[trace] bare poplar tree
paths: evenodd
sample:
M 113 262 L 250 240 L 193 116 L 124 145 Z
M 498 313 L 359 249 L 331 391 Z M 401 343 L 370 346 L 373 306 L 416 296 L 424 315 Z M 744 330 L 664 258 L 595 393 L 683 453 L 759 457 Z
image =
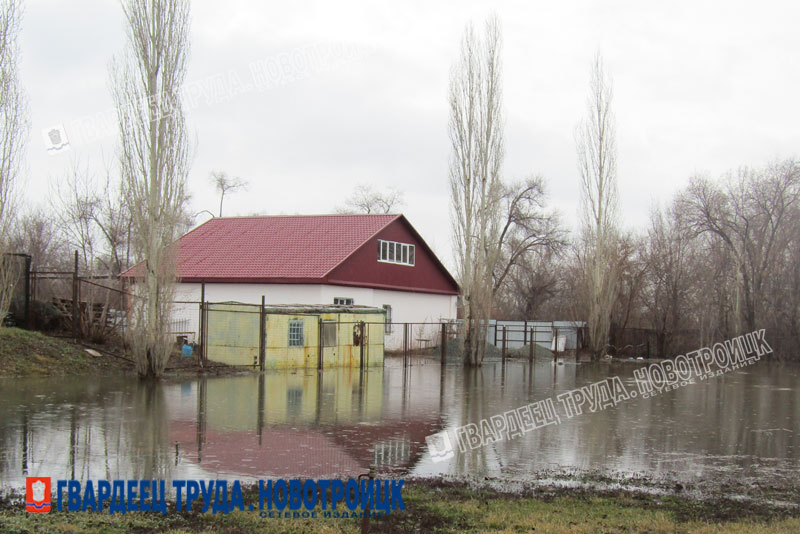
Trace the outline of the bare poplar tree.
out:
M 591 75 L 587 114 L 576 130 L 576 143 L 581 183 L 581 203 L 582 229 L 586 258 L 585 288 L 588 299 L 588 332 L 594 357 L 599 358 L 605 349 L 610 326 L 612 308 L 617 294 L 618 275 L 614 249 L 617 236 L 617 191 L 615 121 L 611 106 L 612 102 L 612 89 L 604 71 L 602 58 L 599 53 L 594 58 Z
M 335 209 L 339 213 L 389 214 L 395 212 L 398 208 L 404 204 L 403 196 L 403 192 L 397 189 L 390 187 L 380 191 L 376 191 L 373 187 L 367 184 L 358 184 L 349 198 L 346 199 L 344 207 Z
M 185 77 L 189 48 L 189 2 L 185 0 L 124 0 L 123 5 L 127 34 L 127 48 L 125 54 L 113 64 L 113 92 L 119 121 L 121 174 L 127 185 L 131 203 L 134 249 L 141 263 L 135 286 L 139 298 L 135 299 L 128 332 L 139 375 L 145 377 L 161 375 L 174 345 L 169 335 L 171 306 L 176 281 L 175 250 L 170 245 L 176 240 L 185 217 L 186 192 L 185 185 L 189 167 L 189 144 L 180 97 L 180 89 Z
M 28 128 L 26 100 L 20 89 L 17 75 L 19 50 L 18 41 L 22 13 L 21 2 L 17 0 L 5 0 L 0 7 L 0 326 L 10 306 L 18 274 L 17 263 L 14 258 L 6 255 L 10 252 L 10 234 L 14 217 L 14 185 L 19 172 L 24 148 L 23 144 Z
M 452 148 L 449 171 L 453 217 L 453 238 L 463 302 L 464 326 L 462 337 L 464 361 L 466 365 L 481 365 L 485 352 L 488 320 L 491 316 L 493 302 L 495 265 L 500 254 L 501 215 L 503 192 L 501 173 L 504 154 L 500 50 L 501 36 L 499 22 L 495 16 L 486 21 L 485 38 L 480 41 L 471 25 L 467 27 L 462 40 L 460 59 L 451 72 L 449 100 L 450 108 L 449 134 Z
M 248 185 L 246 181 L 244 181 L 237 177 L 230 177 L 225 171 L 212 171 L 210 177 L 212 183 L 220 194 L 219 217 L 222 217 L 223 213 L 223 202 L 226 193 L 230 192 L 232 193 L 238 190 L 246 190 Z

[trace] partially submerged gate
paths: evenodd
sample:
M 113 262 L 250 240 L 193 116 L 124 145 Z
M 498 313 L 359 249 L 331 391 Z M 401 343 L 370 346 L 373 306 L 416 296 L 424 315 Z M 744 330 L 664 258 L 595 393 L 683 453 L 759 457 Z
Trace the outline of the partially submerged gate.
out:
M 204 307 L 205 338 L 202 342 L 204 345 L 206 358 L 215 362 L 236 366 L 259 366 L 260 346 L 260 319 L 263 314 L 259 305 L 251 305 L 235 303 L 207 303 Z

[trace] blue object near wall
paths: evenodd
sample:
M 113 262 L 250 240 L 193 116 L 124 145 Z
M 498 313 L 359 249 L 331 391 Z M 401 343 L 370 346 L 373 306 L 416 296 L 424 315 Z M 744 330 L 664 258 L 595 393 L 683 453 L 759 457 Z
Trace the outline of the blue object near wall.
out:
M 185 343 L 182 347 L 182 353 L 184 357 L 191 357 L 193 353 L 193 349 L 191 345 Z

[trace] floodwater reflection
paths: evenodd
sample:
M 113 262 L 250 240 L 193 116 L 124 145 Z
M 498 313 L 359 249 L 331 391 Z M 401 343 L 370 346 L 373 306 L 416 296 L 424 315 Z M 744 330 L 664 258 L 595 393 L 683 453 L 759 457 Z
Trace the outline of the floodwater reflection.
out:
M 493 476 L 516 481 L 548 469 L 598 470 L 610 473 L 668 474 L 688 479 L 703 478 L 720 472 L 767 477 L 780 473 L 797 473 L 800 462 L 800 387 L 797 366 L 763 363 L 647 399 L 632 399 L 599 413 L 585 414 L 519 437 L 460 454 L 445 462 L 432 463 L 426 449 L 425 436 L 476 421 L 612 376 L 620 376 L 627 387 L 632 387 L 635 364 L 566 364 L 511 362 L 506 365 L 490 363 L 477 371 L 448 366 L 443 373 L 435 362 L 403 368 L 391 358 L 382 370 L 333 369 L 322 372 L 278 372 L 227 377 L 181 379 L 156 383 L 125 379 L 0 379 L 0 487 L 22 489 L 26 475 L 80 479 L 112 479 L 239 478 L 356 476 L 372 468 L 387 474 Z

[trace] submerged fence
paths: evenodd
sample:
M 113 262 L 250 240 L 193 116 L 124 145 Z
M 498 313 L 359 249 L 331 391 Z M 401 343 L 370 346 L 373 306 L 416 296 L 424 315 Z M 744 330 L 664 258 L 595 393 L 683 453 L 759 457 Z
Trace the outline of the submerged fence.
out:
M 385 353 L 387 336 L 400 337 L 401 343 L 394 349 L 402 354 L 404 366 L 410 365 L 412 352 L 439 352 L 443 361 L 447 361 L 447 340 L 457 336 L 457 325 L 449 323 L 407 323 L 385 322 L 384 310 L 370 307 L 326 305 L 277 305 L 203 302 L 194 304 L 198 306 L 198 333 L 184 336 L 186 342 L 194 341 L 201 363 L 220 362 L 225 364 L 261 368 L 316 368 L 320 370 L 333 366 L 364 368 L 383 364 Z
M 323 368 L 331 366 L 340 366 L 364 368 L 383 364 L 385 323 L 383 309 L 352 306 L 277 305 L 199 302 L 199 342 L 200 356 L 203 362 L 213 361 L 232 365 L 265 368 Z
M 584 322 L 570 321 L 512 321 L 490 320 L 487 326 L 487 337 L 490 343 L 496 347 L 504 346 L 508 349 L 518 349 L 533 343 L 556 352 L 561 352 L 567 350 L 574 350 L 582 348 L 584 343 Z

